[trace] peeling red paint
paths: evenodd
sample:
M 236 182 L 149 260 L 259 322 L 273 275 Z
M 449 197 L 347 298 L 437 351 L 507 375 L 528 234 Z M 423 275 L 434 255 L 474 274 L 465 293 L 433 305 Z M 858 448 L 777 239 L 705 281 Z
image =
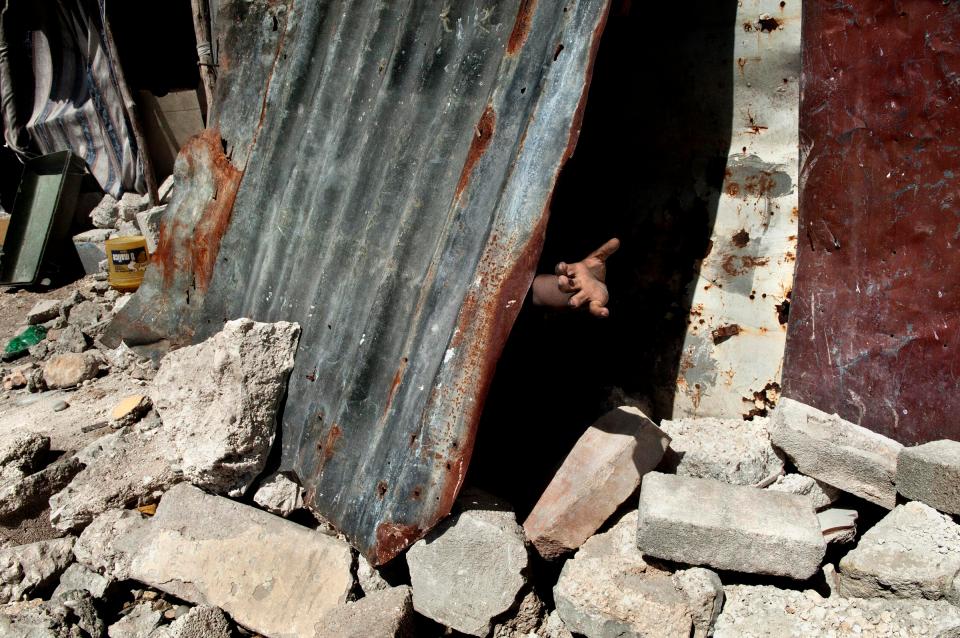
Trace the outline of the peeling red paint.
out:
M 376 529 L 376 550 L 373 563 L 378 566 L 384 564 L 426 534 L 426 531 L 414 525 L 408 525 L 389 522 L 383 522 Z

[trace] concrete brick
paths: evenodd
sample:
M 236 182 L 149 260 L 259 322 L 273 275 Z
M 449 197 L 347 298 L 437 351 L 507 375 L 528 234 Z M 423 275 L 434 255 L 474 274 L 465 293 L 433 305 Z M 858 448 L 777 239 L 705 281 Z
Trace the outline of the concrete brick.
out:
M 840 592 L 842 596 L 865 598 L 905 598 L 934 600 L 945 599 L 955 604 L 960 604 L 960 527 L 948 517 L 920 502 L 912 502 L 897 507 L 876 525 L 864 534 L 856 548 L 840 560 Z
M 771 435 L 774 445 L 788 455 L 800 472 L 888 509 L 894 508 L 896 497 L 894 479 L 898 454 L 903 446 L 897 442 L 833 415 L 790 399 L 781 398 L 772 418 Z
M 581 546 L 616 510 L 637 488 L 643 475 L 657 467 L 671 439 L 639 410 L 631 407 L 620 407 L 608 413 L 588 428 L 578 441 L 524 523 L 524 532 L 541 556 L 550 559 Z
M 960 442 L 949 440 L 940 440 L 914 447 L 904 448 L 900 453 L 897 464 L 896 477 L 897 491 L 908 499 L 921 501 L 934 508 L 949 514 L 960 515 Z
M 773 481 L 784 472 L 783 462 L 771 443 L 767 426 L 768 418 L 758 417 L 749 422 L 742 419 L 696 418 L 662 422 L 660 427 L 671 439 L 670 448 L 667 453 L 662 466 L 665 472 L 698 478 L 709 478 L 737 485 L 765 486 Z
M 638 546 L 643 553 L 658 558 L 694 565 L 708 565 L 716 568 L 743 572 L 786 576 L 798 579 L 807 579 L 817 572 L 826 549 L 819 522 L 809 500 L 801 496 L 742 486 L 732 486 L 718 481 L 668 475 L 655 472 L 645 475 L 642 484 L 639 509 Z

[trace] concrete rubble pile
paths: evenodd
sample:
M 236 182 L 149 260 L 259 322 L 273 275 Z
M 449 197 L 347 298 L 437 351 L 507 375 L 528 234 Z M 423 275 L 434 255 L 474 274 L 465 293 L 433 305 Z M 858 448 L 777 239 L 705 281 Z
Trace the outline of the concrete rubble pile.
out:
M 747 421 L 706 418 L 654 422 L 637 408 L 621 407 L 599 418 L 577 441 L 532 510 L 521 521 L 507 499 L 466 488 L 448 517 L 391 563 L 375 568 L 315 512 L 307 511 L 297 475 L 279 470 L 270 458 L 278 436 L 277 421 L 300 338 L 297 324 L 234 320 L 205 342 L 171 351 L 155 363 L 125 345 L 111 351 L 99 342 L 100 330 L 125 297 L 108 290 L 102 278 L 88 277 L 62 300 L 42 300 L 27 311 L 24 323 L 47 327 L 48 338 L 5 370 L 0 429 L 0 635 L 19 637 L 193 638 L 259 635 L 271 638 L 464 635 L 503 638 L 662 636 L 960 636 L 960 487 L 960 442 L 940 441 L 910 448 L 785 397 L 771 415 Z

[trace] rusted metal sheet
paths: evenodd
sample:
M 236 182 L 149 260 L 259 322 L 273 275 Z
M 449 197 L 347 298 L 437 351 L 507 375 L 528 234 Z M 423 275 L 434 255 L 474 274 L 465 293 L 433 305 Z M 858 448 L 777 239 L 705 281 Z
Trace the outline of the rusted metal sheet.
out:
M 178 189 L 144 285 L 113 325 L 109 336 L 142 343 L 166 340 L 175 345 L 211 335 L 230 317 L 297 321 L 304 327 L 282 423 L 283 467 L 296 473 L 305 485 L 308 503 L 343 532 L 373 563 L 385 563 L 446 516 L 462 483 L 471 454 L 479 413 L 497 360 L 534 274 L 556 176 L 575 146 L 593 59 L 606 14 L 606 0 L 408 1 L 272 1 L 223 3 L 218 31 L 224 35 L 216 128 L 191 143 L 178 160 Z
M 802 166 L 799 262 L 791 309 L 784 393 L 908 444 L 946 437 L 960 439 L 958 376 L 960 372 L 960 260 L 957 255 L 960 228 L 960 3 L 923 0 L 888 2 L 806 0 L 804 16 L 804 62 L 801 134 L 805 155 Z
M 744 0 L 738 4 L 735 23 L 721 26 L 735 31 L 733 55 L 729 62 L 734 87 L 730 145 L 722 191 L 711 195 L 717 206 L 708 250 L 692 284 L 690 316 L 677 373 L 673 417 L 704 416 L 735 418 L 765 415 L 778 398 L 786 337 L 786 310 L 789 306 L 797 242 L 798 115 L 799 107 L 801 0 Z

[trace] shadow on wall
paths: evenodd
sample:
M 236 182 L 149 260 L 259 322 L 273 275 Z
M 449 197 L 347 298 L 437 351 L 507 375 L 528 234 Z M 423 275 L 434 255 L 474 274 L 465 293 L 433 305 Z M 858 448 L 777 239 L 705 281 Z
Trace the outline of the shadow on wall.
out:
M 730 144 L 733 101 L 733 54 L 737 1 L 698 0 L 683 6 L 622 2 L 614 5 L 599 51 L 577 152 L 564 169 L 552 202 L 551 219 L 538 272 L 551 272 L 556 261 L 577 261 L 613 235 L 622 238 L 622 248 L 608 263 L 611 317 L 604 322 L 579 313 L 547 314 L 527 303 L 504 350 L 481 422 L 469 482 L 513 501 L 522 521 L 584 428 L 607 409 L 632 401 L 655 418 L 670 417 L 694 280 L 708 250 Z

